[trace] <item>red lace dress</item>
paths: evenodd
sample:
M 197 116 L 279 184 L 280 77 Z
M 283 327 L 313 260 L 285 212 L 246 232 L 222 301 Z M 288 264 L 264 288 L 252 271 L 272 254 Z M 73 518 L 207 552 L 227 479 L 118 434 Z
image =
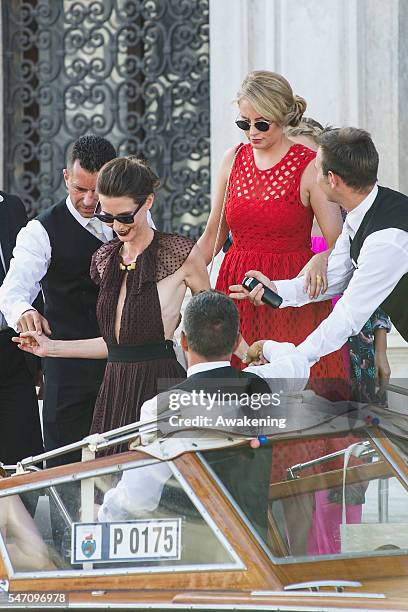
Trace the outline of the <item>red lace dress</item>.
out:
M 216 288 L 228 294 L 230 285 L 240 283 L 249 269 L 259 270 L 272 279 L 287 279 L 295 277 L 312 256 L 311 246 L 312 208 L 303 206 L 300 196 L 300 182 L 303 171 L 316 154 L 303 145 L 294 144 L 287 153 L 274 167 L 261 171 L 256 167 L 252 145 L 246 144 L 241 147 L 232 170 L 226 207 L 226 218 L 233 236 L 233 242 L 222 263 L 217 282 Z M 278 341 L 288 341 L 298 345 L 328 316 L 332 309 L 331 301 L 308 304 L 300 308 L 273 309 L 269 307 L 255 307 L 247 300 L 237 302 L 241 323 L 240 330 L 244 339 L 250 344 L 259 339 L 272 339 Z M 305 443 L 281 442 L 278 462 L 276 448 L 274 452 L 273 480 L 285 479 L 286 466 L 324 454 L 325 446 L 323 441 L 316 440 Z M 311 379 L 347 379 L 347 373 L 342 352 L 338 351 L 320 359 L 311 369 Z
M 177 271 L 187 258 L 194 244 L 190 239 L 182 236 L 162 233 L 155 231 L 152 242 L 137 258 L 135 270 L 128 272 L 126 282 L 126 295 L 121 318 L 119 345 L 147 345 L 165 342 L 161 310 L 157 288 L 158 282 Z M 96 401 L 91 432 L 103 432 L 138 420 L 142 403 L 158 394 L 158 383 L 164 390 L 165 380 L 169 381 L 168 388 L 185 377 L 185 371 L 175 358 L 161 357 L 145 361 L 129 362 L 108 361 L 103 381 Z M 97 316 L 102 336 L 108 345 L 118 345 L 114 329 L 118 299 L 125 272 L 119 269 L 121 241 L 115 240 L 101 246 L 93 257 L 91 265 L 91 277 L 100 287 L 97 305 Z

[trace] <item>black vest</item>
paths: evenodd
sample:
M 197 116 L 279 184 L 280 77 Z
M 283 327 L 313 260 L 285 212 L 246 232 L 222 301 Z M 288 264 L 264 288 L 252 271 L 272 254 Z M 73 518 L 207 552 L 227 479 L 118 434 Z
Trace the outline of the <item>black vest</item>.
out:
M 374 232 L 385 229 L 394 228 L 408 231 L 408 197 L 400 193 L 384 187 L 379 187 L 378 194 L 373 204 L 366 214 L 354 238 L 351 242 L 350 255 L 354 266 L 357 267 L 358 258 L 365 239 Z M 404 339 L 408 342 L 408 272 L 399 281 L 391 293 L 380 306 L 389 316 L 392 322 Z M 398 266 L 398 262 L 393 262 L 393 265 Z M 377 265 L 374 260 L 371 265 Z
M 269 483 L 272 464 L 272 448 L 269 444 L 253 450 L 249 445 L 249 439 L 247 444 L 215 451 L 205 451 L 203 455 L 228 491 L 263 539 L 266 541 L 267 527 Z M 245 393 L 249 395 L 256 393 L 271 393 L 270 387 L 265 380 L 252 373 L 239 371 L 231 367 L 222 367 L 192 375 L 180 383 L 174 388 L 190 391 L 194 390 L 198 391 L 213 392 L 219 391 L 227 393 Z
M 92 254 L 102 245 L 101 241 L 94 236 L 77 222 L 66 206 L 67 201 L 63 200 L 40 214 L 37 218 L 48 233 L 52 251 L 50 265 L 46 274 L 41 282 L 45 300 L 45 316 L 49 323 L 52 330 L 52 337 L 65 340 L 99 337 L 100 333 L 96 317 L 96 302 L 99 290 L 90 277 L 90 266 Z

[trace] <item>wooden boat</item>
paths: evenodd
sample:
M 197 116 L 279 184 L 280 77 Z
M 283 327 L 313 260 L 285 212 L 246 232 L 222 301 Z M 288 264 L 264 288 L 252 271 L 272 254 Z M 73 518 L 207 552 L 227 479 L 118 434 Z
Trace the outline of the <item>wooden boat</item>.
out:
M 396 411 L 361 405 L 316 419 L 316 411 L 308 411 L 309 401 L 295 397 L 304 414 L 311 414 L 309 425 L 301 432 L 294 430 L 270 434 L 253 453 L 271 453 L 272 458 L 281 441 L 295 438 L 305 445 L 314 437 L 336 449 L 302 464 L 286 465 L 287 478 L 275 483 L 268 475 L 266 508 L 253 490 L 241 456 L 250 448 L 248 437 L 223 430 L 202 436 L 198 430 L 183 439 L 168 435 L 141 445 L 139 423 L 22 461 L 16 466 L 5 466 L 0 485 L 0 607 L 92 609 L 187 610 L 372 611 L 408 611 L 408 474 L 407 411 L 404 404 Z M 82 448 L 82 462 L 41 470 L 42 461 L 70 452 L 75 448 Z M 131 442 L 129 452 L 108 456 L 97 455 L 118 442 Z M 225 461 L 242 469 L 242 478 L 228 479 Z M 153 425 L 144 423 L 143 435 L 154 429 Z M 321 542 L 310 541 L 313 530 Z M 394 389 L 404 401 L 404 391 Z

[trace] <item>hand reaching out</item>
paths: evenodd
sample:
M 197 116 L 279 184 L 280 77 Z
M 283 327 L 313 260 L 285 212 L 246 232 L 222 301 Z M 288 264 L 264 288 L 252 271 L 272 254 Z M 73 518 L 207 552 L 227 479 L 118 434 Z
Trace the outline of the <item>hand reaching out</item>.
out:
M 33 309 L 29 309 L 23 313 L 20 317 L 17 322 L 16 328 L 18 332 L 37 331 L 41 336 L 42 332 L 48 336 L 51 335 L 51 330 L 48 321 L 37 310 Z
M 328 287 L 327 272 L 328 259 L 331 249 L 317 254 L 312 257 L 299 273 L 298 277 L 304 276 L 304 289 L 309 295 L 311 299 L 316 298 L 321 294 L 325 293 Z
M 377 350 L 375 352 L 375 362 L 376 378 L 380 387 L 383 388 L 389 381 L 391 375 L 391 371 L 386 352 Z
M 260 283 L 251 291 L 248 290 L 240 284 L 229 286 L 230 293 L 229 297 L 239 300 L 248 299 L 253 305 L 258 306 L 262 304 L 261 300 L 264 293 L 264 289 Z M 274 283 L 260 271 L 251 270 L 245 273 L 245 277 L 252 277 L 271 289 L 277 293 L 277 289 Z
M 253 343 L 247 350 L 245 358 L 243 359 L 244 363 L 251 365 L 263 365 L 269 362 L 265 358 L 263 354 L 263 346 L 266 340 L 260 340 Z
M 25 331 L 18 336 L 12 338 L 12 341 L 16 343 L 20 349 L 39 357 L 45 357 L 50 355 L 53 344 L 53 341 L 46 336 L 37 331 Z

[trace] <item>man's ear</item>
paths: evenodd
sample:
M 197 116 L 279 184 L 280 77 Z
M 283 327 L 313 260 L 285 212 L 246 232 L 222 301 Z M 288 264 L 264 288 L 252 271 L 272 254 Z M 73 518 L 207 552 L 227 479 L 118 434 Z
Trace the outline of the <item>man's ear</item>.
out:
M 67 182 L 69 178 L 69 173 L 67 169 L 65 167 L 63 170 L 63 174 L 64 180 L 66 184 L 67 188 L 68 187 Z
M 327 175 L 329 184 L 332 189 L 336 188 L 338 185 L 339 181 L 339 177 L 331 171 L 329 170 Z
M 182 348 L 184 352 L 188 352 L 188 345 L 187 338 L 184 331 L 181 331 L 180 339 L 180 343 Z

